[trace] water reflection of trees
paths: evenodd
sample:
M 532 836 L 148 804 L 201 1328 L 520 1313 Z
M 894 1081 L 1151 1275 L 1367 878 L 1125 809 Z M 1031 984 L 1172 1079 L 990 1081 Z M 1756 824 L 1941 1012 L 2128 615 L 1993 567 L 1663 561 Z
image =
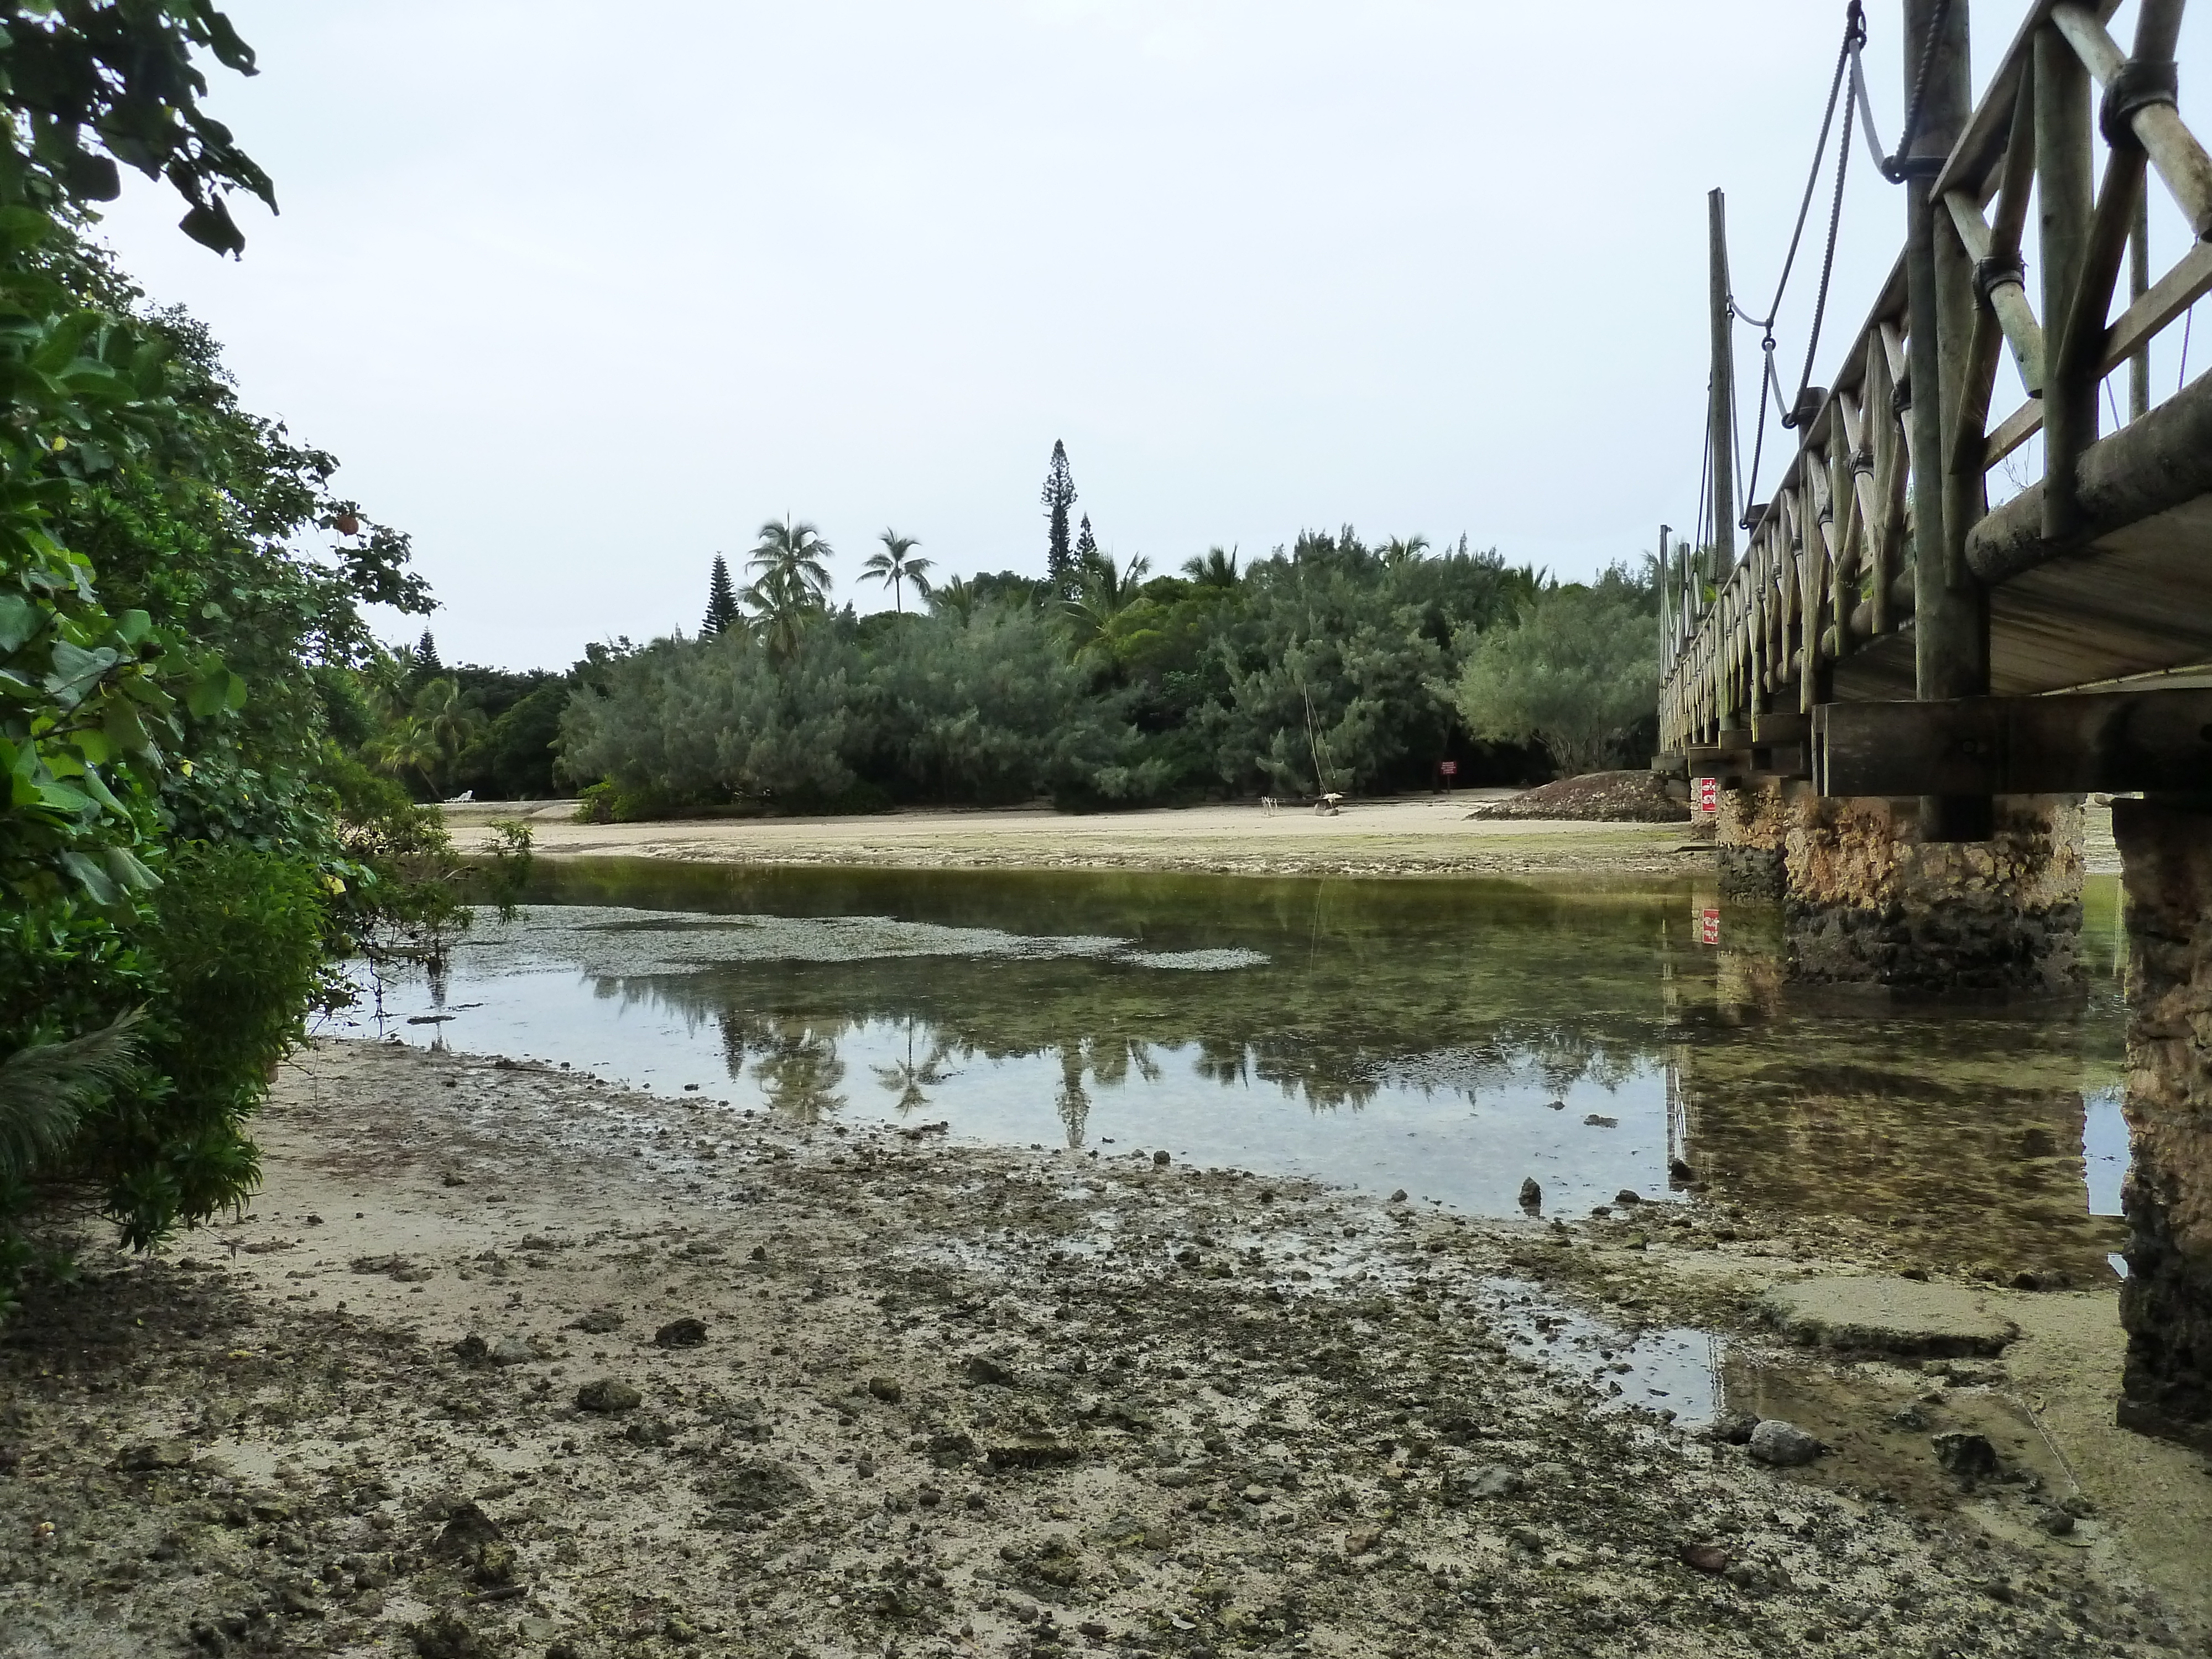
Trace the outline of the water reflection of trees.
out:
M 842 1103 L 838 1045 L 865 1027 L 902 1031 L 907 1057 L 872 1066 L 874 1080 L 907 1112 L 926 1104 L 950 1061 L 1058 1059 L 1055 1108 L 1072 1145 L 1082 1142 L 1096 1093 L 1160 1077 L 1165 1051 L 1187 1052 L 1194 1076 L 1230 1089 L 1269 1084 L 1316 1112 L 1360 1109 L 1387 1086 L 1466 1097 L 1535 1075 L 1559 1095 L 1580 1083 L 1612 1088 L 1653 1061 L 1668 1020 L 1654 965 L 1669 903 L 1650 896 L 1564 897 L 1503 884 L 1478 890 L 1407 884 L 1182 882 L 1176 878 L 1107 879 L 1114 903 L 1080 884 L 1045 888 L 1006 879 L 992 893 L 969 884 L 948 914 L 891 904 L 906 919 L 1062 938 L 1086 934 L 1129 939 L 1149 952 L 1242 946 L 1267 957 L 1267 965 L 1210 973 L 1110 957 L 927 957 L 819 963 L 730 962 L 691 973 L 598 980 L 602 993 L 720 1024 L 732 1076 L 747 1070 L 780 1109 L 813 1115 Z M 1158 902 L 1163 883 L 1187 902 Z M 1072 902 L 1036 904 L 1047 892 Z
M 870 1067 L 880 1085 L 896 1097 L 896 1109 L 902 1118 L 930 1101 L 926 1090 L 943 1085 L 951 1074 L 942 1068 L 946 1052 L 943 1045 L 931 1040 L 925 1057 L 918 1061 L 915 1056 L 915 1042 L 921 1023 L 909 1017 L 905 1024 L 905 1054 L 902 1060 Z
M 836 1039 L 842 1032 L 842 1024 L 785 1017 L 750 1016 L 733 1009 L 720 1014 L 721 1044 L 732 1079 L 741 1076 L 745 1059 L 750 1055 L 753 1079 L 776 1114 L 808 1124 L 842 1108 L 847 1102 L 837 1091 L 847 1069 L 837 1054 Z

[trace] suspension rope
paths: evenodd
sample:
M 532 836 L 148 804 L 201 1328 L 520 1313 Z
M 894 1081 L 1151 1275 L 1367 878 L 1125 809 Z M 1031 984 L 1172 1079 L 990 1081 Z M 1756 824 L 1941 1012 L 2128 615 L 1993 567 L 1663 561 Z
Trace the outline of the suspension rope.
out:
M 1763 460 L 1764 434 L 1771 395 L 1779 422 L 1785 430 L 1794 427 L 1796 409 L 1808 386 L 1823 319 L 1838 241 L 1855 101 L 1863 102 L 1865 94 L 1858 62 L 1867 36 L 1862 0 L 1849 0 L 1844 33 L 1805 188 L 1773 298 L 1764 318 L 1753 316 L 1729 295 L 1729 315 L 1760 330 L 1763 359 L 1753 463 L 1748 474 L 1742 470 L 1739 446 L 1737 475 L 1742 484 L 1741 522 L 1756 502 L 1756 483 Z M 1785 402 L 1775 362 L 1778 344 L 1773 331 L 1802 243 L 1839 102 L 1844 117 L 1831 216 L 1812 330 L 1797 399 Z

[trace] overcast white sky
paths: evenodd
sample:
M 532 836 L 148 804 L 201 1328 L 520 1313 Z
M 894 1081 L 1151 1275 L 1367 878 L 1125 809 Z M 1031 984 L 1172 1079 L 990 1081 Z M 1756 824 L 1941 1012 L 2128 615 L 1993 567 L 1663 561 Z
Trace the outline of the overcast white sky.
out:
M 1641 551 L 1694 515 L 1706 371 L 1705 191 L 1728 189 L 1739 295 L 1763 307 L 1796 210 L 1841 29 L 1842 5 L 1779 0 L 1590 0 L 1574 7 L 1412 0 L 678 0 L 623 8 L 560 0 L 231 0 L 264 73 L 219 81 L 213 106 L 276 179 L 282 216 L 244 208 L 245 261 L 222 262 L 175 232 L 175 198 L 137 179 L 108 222 L 110 240 L 156 298 L 185 303 L 223 339 L 246 402 L 342 459 L 339 485 L 415 538 L 445 659 L 561 667 L 590 639 L 696 628 L 713 554 L 739 562 L 763 519 L 788 511 L 822 526 L 842 597 L 886 603 L 852 579 L 885 526 L 920 538 L 940 573 L 1042 568 L 1039 485 L 1057 437 L 1103 544 L 1167 570 L 1215 542 L 1261 555 L 1310 525 L 1457 538 L 1575 576 Z M 1824 362 L 1856 331 L 1901 238 L 1902 193 L 1875 176 L 1856 155 Z M 1898 0 L 1873 0 L 1869 58 L 1881 137 L 1894 143 L 1901 104 Z M 1978 88 L 2017 25 L 2021 6 L 1981 0 L 1975 21 Z M 1813 283 L 1806 270 L 1781 333 L 1792 384 Z

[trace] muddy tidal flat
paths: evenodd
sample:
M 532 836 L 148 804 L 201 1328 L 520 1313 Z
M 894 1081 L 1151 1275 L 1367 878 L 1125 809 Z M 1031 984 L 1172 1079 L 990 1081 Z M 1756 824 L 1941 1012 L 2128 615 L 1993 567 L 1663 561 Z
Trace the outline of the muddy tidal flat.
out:
M 1288 1654 L 2062 1654 L 2202 1651 L 2212 1484 L 2199 1459 L 2100 1425 L 2099 1393 L 2118 1365 L 2109 1292 L 1966 1291 L 2021 1335 L 1997 1358 L 1854 1358 L 1790 1343 L 1762 1324 L 1759 1294 L 1776 1283 L 1881 1273 L 1880 1242 L 1827 1223 L 1803 1236 L 1693 1202 L 1645 1224 L 1630 1205 L 1576 1224 L 1480 1223 L 1331 1188 L 1161 1163 L 1144 1148 L 1083 1152 L 958 1145 L 927 1125 L 798 1128 L 522 1062 L 350 1041 L 315 1046 L 289 1071 L 264 1122 L 268 1182 L 253 1211 L 148 1261 L 88 1255 L 88 1289 L 41 1296 L 0 1334 L 0 1651 L 13 1656 L 310 1653 L 445 1656 Z M 1802 1467 L 1778 1429 L 1746 1437 L 1744 1400 L 1769 1401 L 1824 1450 Z M 1705 1394 L 1660 1334 L 1703 1331 L 1716 1365 Z

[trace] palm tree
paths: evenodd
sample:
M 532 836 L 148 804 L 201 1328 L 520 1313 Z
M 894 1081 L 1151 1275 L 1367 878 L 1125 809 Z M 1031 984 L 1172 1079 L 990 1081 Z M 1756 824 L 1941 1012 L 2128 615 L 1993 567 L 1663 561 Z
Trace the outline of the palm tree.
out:
M 1150 569 L 1149 560 L 1143 555 L 1133 556 L 1125 568 L 1117 567 L 1109 555 L 1096 550 L 1074 572 L 1075 595 L 1065 603 L 1078 653 L 1091 649 L 1103 642 L 1111 619 L 1131 604 Z
M 1185 561 L 1182 569 L 1188 579 L 1201 586 L 1234 588 L 1239 580 L 1238 562 L 1235 550 L 1225 552 L 1217 545 L 1211 548 L 1203 557 L 1194 556 Z
M 930 607 L 933 615 L 953 618 L 964 626 L 973 618 L 976 596 L 972 584 L 965 578 L 956 576 L 931 588 L 923 597 Z
M 824 607 L 832 582 L 825 562 L 834 550 L 812 523 L 793 522 L 787 514 L 784 521 L 764 521 L 747 568 L 775 580 L 777 590 L 819 609 Z
M 787 514 L 784 521 L 765 521 L 747 568 L 758 574 L 739 597 L 753 613 L 752 627 L 775 657 L 787 661 L 795 652 L 805 626 L 826 609 L 826 596 L 832 583 L 824 561 L 834 551 L 811 523 L 793 521 Z
M 909 581 L 916 587 L 918 597 L 926 601 L 930 594 L 930 583 L 926 573 L 933 563 L 928 558 L 912 555 L 911 550 L 920 544 L 917 538 L 900 536 L 888 527 L 879 537 L 885 550 L 871 555 L 864 563 L 862 577 L 894 588 L 895 609 L 902 613 L 902 585 Z
M 1425 536 L 1418 534 L 1409 538 L 1391 538 L 1382 550 L 1382 559 L 1386 566 L 1395 568 L 1411 562 L 1421 556 L 1428 550 L 1429 544 Z

